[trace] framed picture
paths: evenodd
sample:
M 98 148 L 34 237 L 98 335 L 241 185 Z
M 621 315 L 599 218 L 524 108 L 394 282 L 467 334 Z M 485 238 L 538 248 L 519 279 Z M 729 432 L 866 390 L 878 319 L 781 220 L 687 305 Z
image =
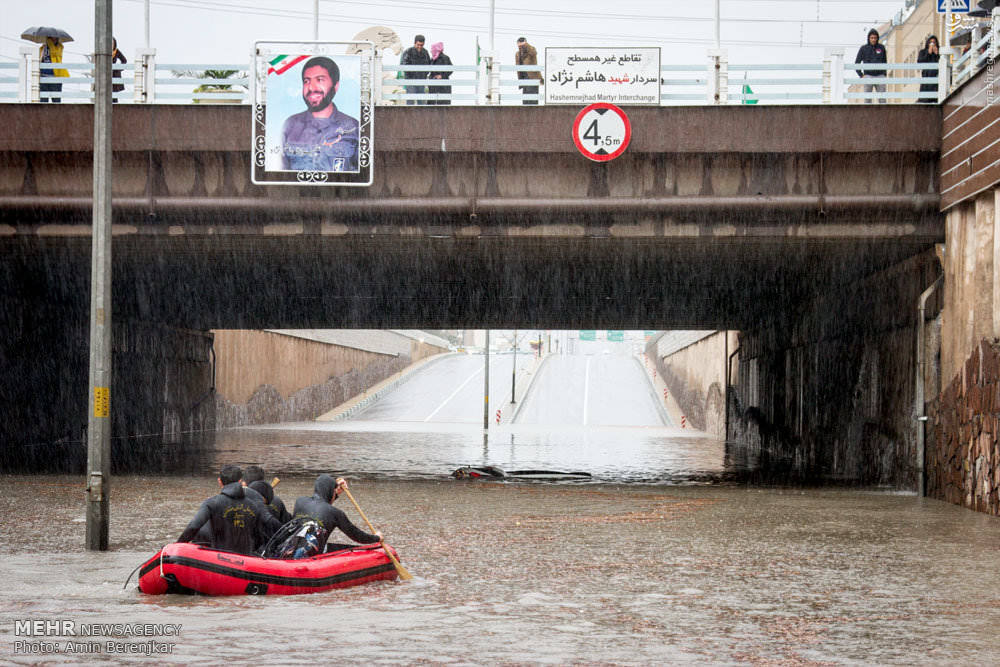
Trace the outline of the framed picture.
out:
M 370 42 L 259 42 L 255 43 L 253 90 L 252 183 L 259 184 L 368 186 L 373 182 L 373 103 L 374 45 Z

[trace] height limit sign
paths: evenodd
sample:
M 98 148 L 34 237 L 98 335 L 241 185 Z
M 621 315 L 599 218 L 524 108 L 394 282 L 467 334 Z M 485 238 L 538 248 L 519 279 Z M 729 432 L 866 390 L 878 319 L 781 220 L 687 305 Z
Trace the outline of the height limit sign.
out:
M 624 111 L 613 104 L 601 102 L 592 104 L 584 108 L 577 116 L 573 125 L 573 140 L 579 151 L 586 157 L 594 161 L 602 162 L 609 161 L 621 155 L 628 146 L 631 136 L 631 125 Z

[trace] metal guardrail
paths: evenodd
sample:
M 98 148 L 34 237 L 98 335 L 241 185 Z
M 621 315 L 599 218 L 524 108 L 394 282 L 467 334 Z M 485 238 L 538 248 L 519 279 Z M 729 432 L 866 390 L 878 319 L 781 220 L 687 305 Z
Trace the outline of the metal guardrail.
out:
M 939 63 L 856 64 L 845 61 L 843 50 L 829 50 L 821 63 L 729 64 L 725 50 L 711 50 L 703 63 L 661 65 L 660 105 L 749 104 L 812 104 L 940 102 L 959 85 L 993 63 L 1000 47 L 1000 20 L 995 20 L 991 29 L 973 37 L 969 50 L 953 61 L 944 53 Z M 484 59 L 480 64 L 447 66 L 382 64 L 377 58 L 375 80 L 382 82 L 374 91 L 376 105 L 421 104 L 471 105 L 544 104 L 544 84 L 531 93 L 534 80 L 518 78 L 525 71 L 545 73 L 543 67 L 509 65 Z M 114 66 L 123 89 L 112 94 L 118 103 L 217 104 L 251 104 L 250 77 L 253 68 L 248 64 L 182 64 L 156 63 L 154 51 L 139 51 L 131 63 Z M 36 48 L 23 46 L 19 63 L 0 63 L 0 102 L 34 102 L 93 103 L 93 76 L 91 63 L 55 63 L 50 67 L 67 70 L 69 77 L 57 77 L 42 73 Z M 450 72 L 449 79 L 407 79 L 406 74 L 413 72 Z M 858 78 L 857 71 L 885 70 L 887 76 Z M 937 77 L 923 77 L 923 71 L 937 68 Z M 919 91 L 923 84 L 935 84 L 936 91 Z M 886 88 L 864 91 L 865 85 L 877 84 Z M 994 15 L 1000 19 L 1000 7 Z

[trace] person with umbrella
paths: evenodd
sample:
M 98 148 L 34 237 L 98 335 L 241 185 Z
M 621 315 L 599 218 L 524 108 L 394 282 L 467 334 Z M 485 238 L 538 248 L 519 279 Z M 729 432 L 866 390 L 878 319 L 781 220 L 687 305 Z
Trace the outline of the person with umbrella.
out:
M 62 29 L 41 26 L 28 28 L 20 37 L 40 44 L 40 63 L 62 63 L 63 43 L 73 41 L 72 37 Z M 42 67 L 40 73 L 42 77 L 69 77 L 68 70 L 61 68 Z M 40 83 L 40 92 L 45 93 L 61 93 L 62 83 L 50 83 Z M 41 95 L 41 102 L 50 101 L 54 103 L 62 102 L 58 95 Z

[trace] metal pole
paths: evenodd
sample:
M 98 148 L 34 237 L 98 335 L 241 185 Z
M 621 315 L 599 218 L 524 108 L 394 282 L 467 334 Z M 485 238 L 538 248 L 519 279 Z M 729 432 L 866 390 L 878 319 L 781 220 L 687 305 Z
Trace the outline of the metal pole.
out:
M 951 0 L 946 0 L 945 29 L 944 27 L 945 38 L 945 42 L 944 46 L 946 49 L 950 49 L 950 37 L 952 21 L 951 18 Z
M 150 46 L 150 0 L 144 0 L 144 29 L 145 47 L 147 50 Z
M 714 37 L 715 49 L 720 49 L 721 47 L 720 15 L 720 0 L 715 0 L 714 5 Z
M 319 0 L 314 0 L 313 7 L 313 40 L 318 42 L 319 38 Z
M 516 388 L 516 367 L 517 345 L 517 331 L 515 328 L 513 336 L 513 343 L 514 351 L 512 369 L 511 394 L 511 404 L 516 403 L 515 386 Z
M 111 331 L 111 197 L 112 193 L 111 150 L 111 76 L 112 0 L 95 0 L 95 42 L 94 65 L 95 95 L 94 111 L 92 256 L 88 428 L 86 546 L 88 550 L 107 550 L 109 526 L 110 454 L 110 389 L 112 376 Z
M 490 332 L 487 328 L 485 338 L 484 371 L 484 433 L 488 431 L 489 427 L 489 379 L 490 375 L 489 371 L 490 359 Z
M 489 30 L 490 38 L 490 54 L 491 58 L 495 52 L 495 0 L 490 0 Z

